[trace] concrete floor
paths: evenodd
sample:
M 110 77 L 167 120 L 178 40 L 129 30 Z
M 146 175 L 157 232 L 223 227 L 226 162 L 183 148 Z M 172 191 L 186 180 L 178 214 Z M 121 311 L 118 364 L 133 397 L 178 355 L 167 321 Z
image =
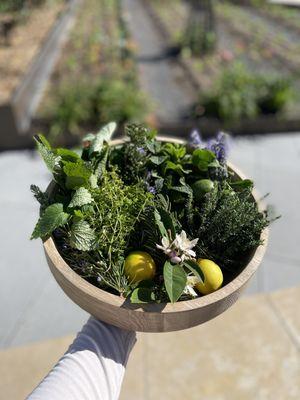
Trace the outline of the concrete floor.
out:
M 45 189 L 49 180 L 49 176 L 41 161 L 34 152 L 9 152 L 0 154 L 1 187 L 0 196 L 0 238 L 1 246 L 0 269 L 2 284 L 0 294 L 0 347 L 5 348 L 45 339 L 55 338 L 76 332 L 87 318 L 87 314 L 74 305 L 62 292 L 53 279 L 44 258 L 41 242 L 28 240 L 38 215 L 38 207 L 29 190 L 30 183 L 35 183 Z M 263 194 L 271 192 L 268 201 L 275 206 L 277 213 L 283 216 L 271 226 L 270 242 L 266 256 L 247 293 L 267 292 L 300 284 L 300 248 L 299 244 L 300 218 L 299 210 L 300 200 L 300 134 L 283 134 L 252 138 L 235 139 L 230 159 L 250 177 L 254 179 L 258 190 Z

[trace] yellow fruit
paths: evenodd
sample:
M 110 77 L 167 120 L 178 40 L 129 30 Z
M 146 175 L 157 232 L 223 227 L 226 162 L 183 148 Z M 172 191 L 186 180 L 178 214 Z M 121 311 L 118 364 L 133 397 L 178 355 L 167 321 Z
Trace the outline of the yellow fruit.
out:
M 136 283 L 145 280 L 153 279 L 155 275 L 156 270 L 156 266 L 154 261 L 152 257 L 148 253 L 141 251 L 136 251 L 131 253 L 126 257 L 125 262 L 125 273 L 130 283 Z
M 211 293 L 215 291 L 221 287 L 223 282 L 223 276 L 222 272 L 220 268 L 217 264 L 210 260 L 206 259 L 199 259 L 197 261 L 204 275 L 204 283 L 200 282 L 195 285 L 196 289 L 203 294 L 207 294 Z

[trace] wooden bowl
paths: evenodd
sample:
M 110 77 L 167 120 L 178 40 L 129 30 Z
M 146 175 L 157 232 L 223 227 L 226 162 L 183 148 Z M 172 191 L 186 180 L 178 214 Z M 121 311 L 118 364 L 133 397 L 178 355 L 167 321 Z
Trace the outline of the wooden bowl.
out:
M 261 235 L 262 245 L 256 248 L 249 257 L 245 266 L 237 276 L 223 287 L 211 294 L 191 300 L 178 302 L 174 304 L 169 303 L 157 304 L 132 304 L 127 300 L 96 287 L 88 282 L 70 268 L 58 251 L 52 237 L 44 241 L 44 249 L 49 267 L 56 280 L 66 294 L 78 305 L 93 316 L 110 324 L 129 330 L 147 332 L 166 332 L 186 329 L 208 321 L 222 313 L 235 303 L 260 264 L 267 245 L 268 231 L 266 228 Z M 180 143 L 186 143 L 181 140 L 163 137 L 159 140 Z M 229 164 L 229 166 L 239 178 L 245 178 L 236 168 Z M 112 141 L 113 145 L 121 144 L 123 140 Z M 253 199 L 258 202 L 257 194 L 253 192 Z

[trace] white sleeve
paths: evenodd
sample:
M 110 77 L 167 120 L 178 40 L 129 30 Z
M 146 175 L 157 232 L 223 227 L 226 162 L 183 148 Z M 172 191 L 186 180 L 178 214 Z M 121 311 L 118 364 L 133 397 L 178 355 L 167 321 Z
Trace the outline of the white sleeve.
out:
M 128 357 L 136 341 L 136 337 L 135 332 L 128 331 L 106 324 L 91 317 L 77 336 L 73 343 L 65 354 L 51 371 L 27 398 L 27 400 L 113 400 L 118 399 Z

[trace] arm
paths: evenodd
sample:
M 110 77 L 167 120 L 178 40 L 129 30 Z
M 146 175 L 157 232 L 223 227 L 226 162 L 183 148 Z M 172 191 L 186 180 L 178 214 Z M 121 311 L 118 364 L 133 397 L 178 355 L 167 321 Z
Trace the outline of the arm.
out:
M 106 324 L 91 317 L 77 336 L 73 343 L 65 354 L 52 370 L 29 396 L 26 400 L 100 400 L 114 400 L 118 399 L 127 361 L 136 340 L 135 332 L 128 331 Z

